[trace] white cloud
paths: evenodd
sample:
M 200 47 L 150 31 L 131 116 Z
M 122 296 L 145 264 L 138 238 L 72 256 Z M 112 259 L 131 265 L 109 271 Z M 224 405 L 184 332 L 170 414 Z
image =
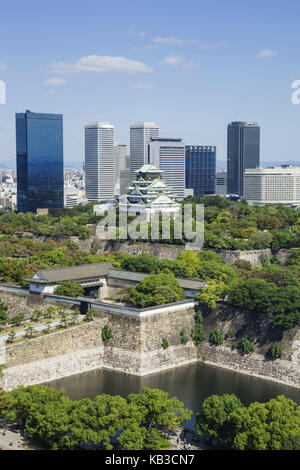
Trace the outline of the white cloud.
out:
M 196 44 L 197 42 L 198 41 L 194 41 L 184 40 L 180 39 L 173 36 L 167 37 L 162 37 L 158 36 L 158 37 L 153 38 L 153 42 L 159 43 L 162 44 L 185 45 L 183 44 Z
M 258 53 L 256 57 L 259 59 L 261 59 L 274 56 L 275 54 L 276 56 L 276 51 L 269 49 L 264 49 L 262 50 Z
M 151 68 L 142 62 L 128 59 L 124 57 L 101 56 L 93 55 L 83 57 L 72 63 L 60 62 L 56 62 L 49 65 L 48 69 L 57 74 L 69 75 L 81 72 L 97 72 L 101 73 L 108 72 L 120 72 L 139 73 L 152 72 Z
M 155 88 L 155 85 L 150 83 L 139 83 L 141 84 L 137 84 L 132 87 L 132 88 L 141 89 L 151 89 Z
M 152 39 L 153 42 L 161 44 L 169 44 L 181 46 L 186 45 L 193 45 L 200 49 L 214 49 L 222 47 L 224 47 L 228 44 L 222 42 L 218 43 L 213 43 L 205 41 L 195 40 L 186 40 L 177 38 L 173 36 L 167 37 L 161 37 L 159 36 Z
M 43 85 L 48 86 L 57 86 L 66 84 L 67 82 L 66 80 L 59 78 L 51 78 L 49 79 L 44 81 L 43 84 Z
M 3 71 L 8 69 L 8 65 L 2 62 L 0 62 L 0 71 Z
M 144 37 L 146 34 L 147 33 L 143 31 L 139 32 L 137 32 L 133 29 L 135 28 L 130 27 L 132 28 L 128 28 L 127 31 L 130 34 L 140 37 Z
M 56 90 L 50 90 L 46 92 L 45 95 L 46 96 L 51 96 L 55 94 L 56 92 Z
M 189 68 L 196 67 L 198 64 L 195 63 L 187 60 L 183 57 L 181 56 L 177 56 L 171 55 L 167 57 L 161 62 L 164 64 L 172 66 L 181 66 L 184 68 Z
M 222 42 L 218 43 L 214 43 L 199 41 L 198 46 L 199 49 L 205 49 L 207 50 L 211 49 L 215 49 L 228 46 L 227 45 L 227 43 Z

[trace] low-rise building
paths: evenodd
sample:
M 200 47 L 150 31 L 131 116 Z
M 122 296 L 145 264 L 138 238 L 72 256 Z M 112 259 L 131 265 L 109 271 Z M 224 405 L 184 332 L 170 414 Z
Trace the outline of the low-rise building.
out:
M 110 262 L 97 263 L 57 268 L 41 269 L 35 273 L 32 277 L 27 279 L 30 284 L 29 293 L 34 294 L 43 295 L 54 294 L 58 283 L 62 281 L 73 280 L 79 283 L 84 289 L 84 296 L 89 297 L 103 299 L 114 296 L 122 289 L 126 286 L 134 286 L 144 279 L 149 273 L 120 270 L 113 267 Z M 199 291 L 206 285 L 205 281 L 190 279 L 177 278 L 180 286 L 185 292 L 186 297 L 194 298 Z
M 276 204 L 294 205 L 296 206 L 300 205 L 300 167 L 297 167 L 289 165 L 283 165 L 278 167 L 246 169 L 244 175 L 244 198 L 248 201 L 257 204 L 265 204 L 269 203 Z

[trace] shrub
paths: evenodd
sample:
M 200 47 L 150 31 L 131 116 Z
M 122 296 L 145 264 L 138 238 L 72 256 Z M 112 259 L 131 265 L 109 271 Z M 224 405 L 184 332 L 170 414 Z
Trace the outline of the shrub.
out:
M 17 326 L 22 325 L 20 324 L 24 321 L 25 317 L 23 313 L 21 314 L 19 314 L 11 318 L 9 322 L 11 324 L 16 324 Z
M 13 342 L 15 338 L 16 334 L 14 330 L 13 330 L 9 332 L 7 340 L 7 343 L 13 343 Z
M 7 306 L 3 300 L 0 300 L 0 322 L 5 322 L 5 321 L 7 318 L 7 311 L 8 307 Z
M 230 328 L 227 333 L 226 332 L 225 338 L 231 338 L 235 337 L 236 333 L 236 331 L 232 328 Z
M 180 334 L 181 336 L 181 344 L 185 344 L 184 345 L 188 343 L 188 336 L 187 338 L 185 329 L 183 329 Z
M 205 336 L 203 326 L 203 319 L 201 311 L 198 310 L 195 315 L 195 326 L 192 328 L 191 332 L 191 336 L 192 340 L 197 347 L 205 338 Z
M 217 327 L 213 333 L 212 332 L 211 339 L 212 343 L 219 345 L 223 343 L 223 338 L 220 329 Z
M 105 325 L 103 329 L 102 330 L 101 337 L 102 335 L 102 340 L 105 341 L 106 341 L 112 338 L 113 336 L 112 331 L 109 326 L 110 325 Z
M 249 354 L 249 353 L 253 352 L 254 348 L 254 344 L 246 337 L 243 337 L 239 345 L 241 349 L 242 349 L 245 354 Z
M 36 308 L 32 314 L 31 316 L 31 320 L 36 321 L 37 321 L 44 316 L 43 310 L 42 312 L 40 309 Z
M 283 350 L 281 345 L 277 342 L 275 342 L 271 348 L 270 351 L 271 355 L 273 359 L 278 359 L 282 357 L 282 354 Z
M 163 349 L 167 349 L 169 347 L 169 343 L 167 338 L 163 338 L 162 341 L 162 345 Z
M 95 317 L 96 309 L 92 308 L 89 308 L 86 313 L 84 320 L 87 321 L 93 321 Z

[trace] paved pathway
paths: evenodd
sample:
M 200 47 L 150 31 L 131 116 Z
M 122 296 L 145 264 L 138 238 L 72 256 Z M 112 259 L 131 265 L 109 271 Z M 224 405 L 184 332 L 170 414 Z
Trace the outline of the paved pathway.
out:
M 14 332 L 16 333 L 15 338 L 16 339 L 22 337 L 24 337 L 26 333 L 25 330 L 27 328 L 25 323 L 23 328 Z M 37 322 L 37 325 L 31 326 L 37 331 L 42 331 L 45 329 L 46 323 L 41 324 Z M 61 323 L 61 319 L 56 319 L 58 320 L 54 320 L 50 323 L 50 327 L 52 328 L 57 326 Z M 6 333 L 2 334 L 0 334 L 0 342 L 4 341 L 5 343 L 8 338 L 9 335 Z M 84 315 L 77 315 L 78 321 L 82 321 L 85 317 Z
M 0 418 L 0 450 L 40 450 L 47 449 L 41 445 L 43 444 L 38 443 L 27 438 L 25 432 L 13 424 L 9 422 L 2 418 Z

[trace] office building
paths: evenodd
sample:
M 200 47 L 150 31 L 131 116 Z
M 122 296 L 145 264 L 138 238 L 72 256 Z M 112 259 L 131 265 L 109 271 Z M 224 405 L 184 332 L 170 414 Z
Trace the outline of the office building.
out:
M 295 167 L 288 165 L 283 165 L 279 167 L 248 169 L 245 170 L 244 179 L 244 197 L 247 201 L 258 204 L 266 204 L 270 203 L 275 204 L 300 205 L 300 167 Z
M 219 195 L 226 195 L 227 193 L 227 171 L 223 170 L 220 170 L 216 172 L 216 194 Z
M 115 181 L 115 169 L 114 146 L 114 126 L 106 122 L 94 122 L 85 126 L 85 190 L 88 201 L 102 201 L 114 199 Z
M 128 154 L 127 145 L 120 145 L 116 143 L 114 145 L 114 157 L 115 179 L 115 195 L 120 195 L 120 182 L 121 174 L 124 170 L 128 170 L 129 157 Z M 129 180 L 128 185 L 130 182 Z
M 65 184 L 64 191 L 64 207 L 70 209 L 74 207 L 78 204 L 78 189 L 73 186 L 66 186 Z
M 233 194 L 243 196 L 244 190 L 243 191 L 244 173 L 245 169 L 258 167 L 260 160 L 260 128 L 258 124 L 253 122 L 242 122 L 233 122 L 227 126 L 227 132 L 227 190 L 229 194 Z
M 150 140 L 150 137 L 159 137 L 159 129 L 158 125 L 153 122 L 138 122 L 130 126 L 130 171 L 132 181 L 135 177 L 135 171 L 137 170 L 149 161 L 148 156 L 148 144 Z
M 171 189 L 178 199 L 183 199 L 185 194 L 185 144 L 181 138 L 174 138 L 152 137 L 151 136 L 149 144 L 149 162 L 164 172 L 164 179 L 166 183 Z
M 201 146 L 185 145 L 185 184 L 186 188 L 193 188 L 195 197 L 202 195 L 215 193 L 216 173 L 216 146 Z
M 39 208 L 61 208 L 64 204 L 64 186 L 63 163 L 63 116 L 59 114 L 36 113 L 26 110 L 26 112 L 16 114 L 17 191 L 17 207 L 20 212 L 35 211 Z

